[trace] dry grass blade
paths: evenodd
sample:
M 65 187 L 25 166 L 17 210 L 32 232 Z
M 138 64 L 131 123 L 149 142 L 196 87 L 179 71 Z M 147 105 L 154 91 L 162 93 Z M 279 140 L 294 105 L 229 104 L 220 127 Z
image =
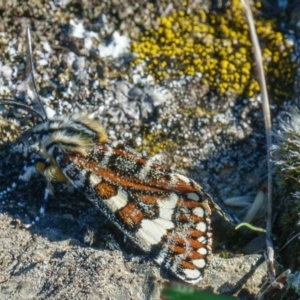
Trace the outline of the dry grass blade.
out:
M 258 77 L 260 85 L 261 91 L 263 109 L 265 126 L 266 131 L 267 149 L 268 176 L 268 210 L 266 230 L 266 239 L 267 249 L 270 256 L 269 257 L 270 267 L 269 265 L 270 274 L 274 277 L 273 257 L 272 253 L 274 252 L 273 245 L 271 237 L 272 229 L 272 166 L 270 156 L 270 151 L 272 142 L 271 139 L 271 120 L 269 102 L 267 91 L 265 76 L 264 74 L 262 60 L 261 51 L 256 31 L 254 24 L 253 16 L 251 11 L 250 6 L 247 0 L 241 0 L 245 10 L 247 19 L 249 25 L 250 35 L 252 41 L 254 53 L 255 60 L 257 67 Z
M 35 98 L 38 105 L 38 109 L 42 112 L 38 114 L 42 117 L 42 118 L 44 122 L 48 120 L 46 112 L 44 107 L 41 102 L 41 101 L 37 88 L 34 75 L 34 67 L 32 57 L 32 45 L 30 29 L 29 26 L 26 31 L 27 51 L 26 72 L 26 76 L 27 76 L 26 80 L 29 86 L 33 92 Z
M 260 300 L 269 299 L 273 298 L 275 292 L 276 294 L 277 290 L 283 289 L 285 283 L 288 277 L 291 273 L 292 272 L 288 269 L 282 273 L 272 282 L 266 286 L 263 285 L 261 289 L 261 292 L 257 295 L 256 300 Z

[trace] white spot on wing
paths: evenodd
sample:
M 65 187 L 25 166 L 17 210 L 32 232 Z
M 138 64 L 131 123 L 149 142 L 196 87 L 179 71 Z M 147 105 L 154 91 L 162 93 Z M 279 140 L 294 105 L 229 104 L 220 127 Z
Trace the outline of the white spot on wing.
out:
M 108 168 L 107 167 L 107 165 L 111 156 L 113 152 L 113 148 L 110 147 L 108 150 L 109 151 L 106 151 L 104 156 L 100 164 L 100 167 L 104 169 Z
M 148 175 L 152 165 L 152 161 L 150 160 L 149 159 L 141 170 L 138 177 L 142 180 L 146 180 L 147 176 Z
M 197 216 L 201 218 L 203 218 L 205 214 L 204 209 L 200 207 L 197 207 L 193 209 L 193 213 Z
M 169 186 L 172 187 L 173 187 L 177 185 L 178 179 L 176 175 L 177 174 L 172 174 L 170 175 L 170 179 Z
M 90 183 L 92 187 L 94 187 L 100 183 L 101 182 L 101 178 L 94 174 L 91 174 L 90 179 Z
M 171 220 L 178 200 L 178 196 L 174 193 L 171 193 L 168 197 L 162 200 L 158 200 L 157 203 L 158 203 L 160 212 L 159 213 L 160 218 L 164 219 L 165 220 Z
M 200 236 L 197 240 L 201 243 L 206 244 L 207 242 L 207 238 L 203 236 Z
M 207 249 L 206 249 L 202 247 L 203 248 L 200 248 L 196 251 L 200 254 L 205 255 L 207 254 Z
M 148 250 L 150 250 L 151 246 L 158 244 L 166 233 L 168 229 L 170 229 L 174 227 L 174 223 L 168 220 L 165 220 L 161 218 L 158 218 L 154 220 L 143 220 L 141 223 L 141 228 L 137 231 L 136 236 L 140 243 L 143 249 Z
M 122 190 L 119 189 L 117 195 L 114 196 L 107 199 L 103 200 L 103 203 L 113 212 L 115 212 L 120 209 L 126 206 L 128 202 L 128 197 L 127 193 Z
M 177 173 L 175 176 L 179 179 L 183 181 L 187 184 L 190 185 L 190 179 L 183 175 Z
M 200 268 L 204 268 L 206 265 L 206 261 L 203 259 L 194 259 L 193 261 L 192 259 L 192 263 L 197 267 Z
M 188 280 L 188 282 L 195 283 L 201 280 L 202 279 L 201 272 L 199 270 L 195 269 L 183 269 L 183 271 L 186 276 Z
M 202 232 L 206 232 L 207 228 L 206 223 L 204 222 L 200 222 L 196 225 L 196 229 L 197 229 Z

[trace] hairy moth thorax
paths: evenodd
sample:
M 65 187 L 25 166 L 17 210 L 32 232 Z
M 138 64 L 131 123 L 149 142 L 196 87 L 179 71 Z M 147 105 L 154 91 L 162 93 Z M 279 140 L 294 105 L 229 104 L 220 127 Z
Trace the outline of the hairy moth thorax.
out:
M 94 143 L 103 143 L 107 142 L 107 137 L 99 119 L 92 118 L 87 112 L 82 112 L 80 113 L 74 113 L 66 115 L 53 117 L 53 119 L 35 126 L 31 131 L 33 139 L 37 141 L 41 152 L 42 158 L 36 162 L 36 168 L 38 172 L 45 176 L 48 182 L 55 181 L 66 183 L 70 183 L 58 166 L 53 156 L 54 149 L 59 149 L 65 153 L 78 153 L 85 157 Z

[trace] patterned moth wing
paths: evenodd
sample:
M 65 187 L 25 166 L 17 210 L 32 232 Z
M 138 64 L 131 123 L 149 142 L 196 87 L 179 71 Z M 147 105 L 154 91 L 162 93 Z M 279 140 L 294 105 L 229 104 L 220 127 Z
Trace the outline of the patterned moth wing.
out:
M 95 143 L 90 149 L 87 155 L 76 153 L 66 153 L 56 146 L 53 152 L 53 156 L 57 164 L 69 181 L 91 201 L 122 231 L 140 248 L 154 257 L 155 261 L 181 279 L 190 283 L 195 283 L 202 279 L 204 269 L 207 265 L 212 243 L 210 221 L 210 207 L 212 200 L 195 182 L 180 174 L 172 171 L 167 167 L 146 160 L 129 148 L 122 146 L 114 147 L 108 144 L 100 143 Z
M 111 146 L 107 144 L 107 138 L 104 130 L 97 119 L 91 117 L 85 112 L 59 116 L 49 119 L 41 102 L 36 88 L 32 55 L 30 30 L 27 28 L 27 61 L 26 68 L 28 88 L 33 87 L 33 102 L 38 106 L 35 110 L 26 105 L 11 100 L 1 101 L 4 103 L 22 107 L 39 116 L 42 122 L 34 127 L 30 132 L 32 142 L 36 142 L 40 151 L 40 156 L 35 165 L 36 169 L 45 176 L 50 190 L 52 182 L 70 183 L 91 201 L 120 229 L 140 248 L 153 256 L 156 262 L 186 282 L 195 283 L 202 279 L 204 269 L 208 263 L 208 259 L 211 249 L 210 206 L 218 209 L 216 205 L 206 193 L 193 181 L 175 172 L 164 166 L 146 160 L 132 150 L 121 146 Z

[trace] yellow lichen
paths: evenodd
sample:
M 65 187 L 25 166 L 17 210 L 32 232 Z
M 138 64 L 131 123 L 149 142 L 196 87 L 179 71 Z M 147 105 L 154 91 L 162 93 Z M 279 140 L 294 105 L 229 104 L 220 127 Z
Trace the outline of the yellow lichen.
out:
M 183 75 L 200 75 L 203 84 L 208 84 L 211 89 L 223 94 L 229 91 L 238 95 L 254 96 L 260 89 L 254 76 L 252 46 L 249 36 L 248 26 L 244 16 L 243 8 L 239 0 L 232 0 L 222 13 L 206 10 L 201 7 L 189 13 L 182 9 L 172 14 L 157 18 L 157 26 L 143 33 L 139 41 L 132 42 L 132 52 L 138 54 L 138 58 L 132 63 L 137 64 L 145 61 L 149 73 L 159 82 L 166 79 L 177 79 Z M 259 16 L 255 16 L 256 30 L 261 40 L 265 70 L 267 77 L 269 91 L 276 90 L 275 99 L 288 97 L 291 90 L 293 75 L 295 71 L 295 64 L 291 63 L 290 55 L 293 51 L 293 46 L 286 41 L 283 34 L 276 29 L 276 20 L 264 20 Z M 259 8 L 263 5 L 257 0 L 254 7 Z
M 158 153 L 174 153 L 178 146 L 178 144 L 168 137 L 166 135 L 164 132 L 155 130 L 156 131 L 147 131 L 147 128 L 145 128 L 145 132 L 143 134 L 143 145 L 138 146 L 136 145 L 135 147 L 137 151 L 140 151 L 147 150 L 149 156 L 152 156 Z

